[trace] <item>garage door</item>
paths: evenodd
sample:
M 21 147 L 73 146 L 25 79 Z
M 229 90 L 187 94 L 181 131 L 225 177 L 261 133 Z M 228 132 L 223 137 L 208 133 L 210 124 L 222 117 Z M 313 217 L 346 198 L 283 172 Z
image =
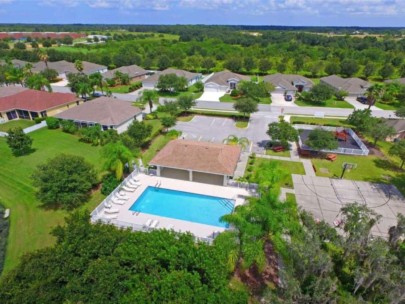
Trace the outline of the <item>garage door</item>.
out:
M 193 172 L 193 181 L 203 183 L 217 185 L 223 185 L 223 175 L 219 175 L 204 173 L 197 172 Z
M 186 170 L 175 169 L 169 168 L 161 168 L 160 171 L 160 176 L 164 177 L 169 178 L 184 180 L 188 181 L 189 179 L 189 172 Z
M 204 90 L 204 92 L 217 92 L 219 91 L 218 88 L 219 87 L 205 87 Z

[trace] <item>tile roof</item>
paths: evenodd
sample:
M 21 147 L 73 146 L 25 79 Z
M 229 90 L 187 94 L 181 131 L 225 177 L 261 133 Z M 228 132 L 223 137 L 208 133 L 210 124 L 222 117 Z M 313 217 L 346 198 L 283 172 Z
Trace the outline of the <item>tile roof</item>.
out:
M 361 94 L 365 93 L 365 92 L 370 85 L 368 82 L 359 78 L 342 78 L 336 75 L 332 75 L 330 76 L 324 77 L 320 79 L 322 83 L 323 82 L 331 86 L 337 90 L 342 90 L 347 92 L 350 94 Z
M 299 82 L 304 84 L 305 87 L 310 88 L 313 86 L 313 82 L 309 79 L 305 77 L 300 75 L 291 74 L 287 74 L 275 73 L 277 74 L 268 75 L 263 78 L 264 81 L 269 82 L 275 86 L 279 86 L 287 90 L 292 90 L 296 91 L 297 89 L 294 85 L 295 82 Z
M 18 86 L 3 86 L 5 87 L 0 87 L 0 98 L 16 94 L 24 91 L 28 89 L 27 88 Z
M 193 73 L 188 71 L 175 69 L 171 68 L 168 68 L 168 69 L 158 72 L 144 80 L 143 82 L 148 83 L 157 83 L 159 79 L 160 75 L 174 74 L 178 76 L 179 77 L 184 77 L 189 81 L 190 81 L 201 74 L 197 73 Z
M 205 83 L 214 83 L 219 85 L 228 86 L 229 84 L 228 80 L 232 79 L 236 79 L 239 81 L 246 80 L 250 80 L 250 77 L 232 72 L 227 70 L 222 71 L 214 73 L 209 79 L 207 79 Z
M 233 176 L 235 170 L 240 156 L 241 150 L 240 146 L 220 144 L 205 142 L 200 142 L 178 139 L 170 142 L 153 158 L 150 164 L 166 167 L 189 170 L 208 173 Z
M 79 99 L 77 97 L 75 94 L 67 93 L 52 93 L 44 91 L 32 90 L 28 89 L 23 91 L 16 94 L 7 96 L 0 98 L 0 111 L 6 111 L 16 109 L 32 111 L 39 112 L 66 104 L 71 103 Z
M 106 71 L 108 72 L 103 73 L 103 78 L 106 79 L 110 79 L 114 78 L 114 74 L 118 71 L 122 73 L 130 75 L 129 76 L 129 78 L 134 78 L 140 76 L 146 75 L 148 72 L 142 68 L 136 65 L 132 65 L 130 66 L 126 66 L 120 67 L 112 70 Z
M 141 112 L 139 108 L 132 106 L 130 102 L 108 97 L 100 97 L 84 103 L 76 107 L 74 107 L 55 116 L 62 119 L 71 120 L 99 123 L 100 125 L 117 126 L 129 120 Z

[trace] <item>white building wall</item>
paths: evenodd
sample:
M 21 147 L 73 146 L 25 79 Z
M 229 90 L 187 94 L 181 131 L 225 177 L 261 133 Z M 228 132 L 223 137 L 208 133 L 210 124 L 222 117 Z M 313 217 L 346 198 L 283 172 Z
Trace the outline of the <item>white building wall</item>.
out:
M 134 120 L 134 118 L 131 118 L 131 119 L 127 121 L 116 127 L 117 133 L 120 134 L 126 131 L 127 131 L 127 130 L 130 125 Z

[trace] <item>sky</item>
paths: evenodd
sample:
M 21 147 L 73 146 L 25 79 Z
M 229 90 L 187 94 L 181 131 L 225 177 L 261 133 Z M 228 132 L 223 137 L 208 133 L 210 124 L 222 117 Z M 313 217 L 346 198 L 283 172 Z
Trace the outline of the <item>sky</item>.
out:
M 61 24 L 81 23 L 88 24 L 213 24 L 236 25 L 274 25 L 297 26 L 353 26 L 390 27 L 405 27 L 405 0 L 0 0 L 0 23 L 51 23 Z

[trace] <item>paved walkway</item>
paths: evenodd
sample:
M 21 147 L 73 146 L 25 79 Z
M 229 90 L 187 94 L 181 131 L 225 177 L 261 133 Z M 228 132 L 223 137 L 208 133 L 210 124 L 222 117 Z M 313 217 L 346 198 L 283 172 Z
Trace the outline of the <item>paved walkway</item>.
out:
M 287 193 L 294 194 L 295 196 L 295 191 L 294 189 L 286 188 L 281 188 L 281 190 L 279 198 L 281 201 L 285 201 L 287 197 L 286 196 Z
M 236 170 L 234 174 L 234 178 L 236 179 L 240 177 L 243 177 L 245 172 L 246 167 L 249 159 L 249 153 L 247 152 L 242 152 L 241 156 L 241 160 L 238 162 Z

